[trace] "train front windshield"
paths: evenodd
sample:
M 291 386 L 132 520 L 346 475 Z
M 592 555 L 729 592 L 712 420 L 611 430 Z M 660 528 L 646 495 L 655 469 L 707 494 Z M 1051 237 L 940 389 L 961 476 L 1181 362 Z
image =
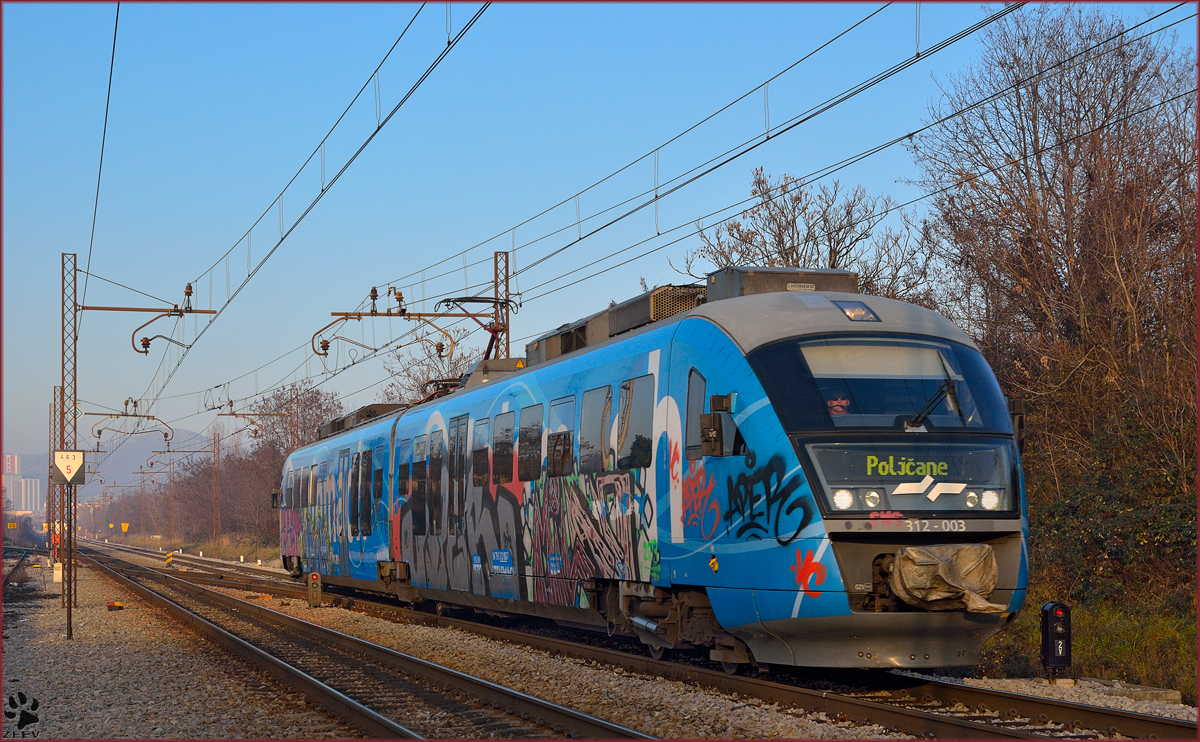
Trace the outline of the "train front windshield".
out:
M 984 515 L 1015 512 L 1016 502 L 1011 420 L 995 377 L 978 351 L 960 344 L 916 336 L 882 334 L 834 336 L 783 341 L 754 351 L 748 358 L 790 437 L 820 479 L 827 511 L 861 515 L 880 510 L 894 511 L 953 512 Z

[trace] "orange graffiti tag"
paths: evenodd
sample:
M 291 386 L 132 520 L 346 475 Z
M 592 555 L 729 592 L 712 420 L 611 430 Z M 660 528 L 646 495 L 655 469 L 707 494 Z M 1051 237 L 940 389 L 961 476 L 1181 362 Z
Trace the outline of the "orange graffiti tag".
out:
M 827 576 L 827 567 L 813 558 L 813 550 L 808 550 L 802 558 L 800 549 L 796 550 L 797 564 L 790 568 L 797 573 L 797 583 L 807 596 L 815 598 L 821 595 L 822 591 L 809 589 L 809 582 L 811 578 L 813 587 L 823 584 Z
M 714 478 L 706 475 L 702 464 L 689 471 L 683 483 L 682 510 L 681 519 L 685 525 L 694 525 L 699 526 L 703 538 L 708 539 L 715 535 L 720 519 L 720 505 L 712 495 L 715 484 Z
M 679 484 L 681 473 L 680 448 L 678 440 L 670 443 L 669 474 L 672 484 Z

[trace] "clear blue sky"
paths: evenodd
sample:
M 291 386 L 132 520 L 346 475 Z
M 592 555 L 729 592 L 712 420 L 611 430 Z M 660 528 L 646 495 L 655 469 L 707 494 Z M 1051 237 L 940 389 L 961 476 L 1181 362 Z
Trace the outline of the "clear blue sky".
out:
M 333 311 L 355 310 L 372 285 L 384 285 L 499 234 L 504 236 L 467 254 L 471 263 L 513 246 L 509 229 L 629 163 L 758 85 L 878 8 L 879 4 L 496 4 L 487 11 L 195 345 L 153 411 L 176 427 L 202 431 L 213 419 L 200 392 L 242 376 L 220 393 L 241 401 L 282 381 L 320 373 L 321 366 L 300 349 L 276 363 L 254 370 L 307 342 Z M 206 273 L 264 212 L 366 80 L 418 8 L 408 4 L 132 4 L 122 5 L 91 272 L 176 303 L 186 282 L 199 278 L 195 306 L 220 305 L 247 274 L 245 242 L 210 277 Z M 75 251 L 82 269 L 87 262 L 116 6 L 109 4 L 7 4 L 3 5 L 3 445 L 6 452 L 41 453 L 47 444 L 47 407 L 60 369 L 60 254 Z M 658 224 L 663 233 L 747 197 L 753 167 L 799 176 L 919 127 L 942 81 L 977 58 L 977 36 L 968 38 L 659 202 Z M 514 355 L 523 353 L 525 339 L 639 293 L 639 283 L 689 282 L 667 265 L 697 243 L 695 236 L 553 295 L 536 295 L 669 241 L 666 236 L 543 288 L 537 285 L 656 234 L 651 208 L 625 220 L 521 275 L 516 286 L 528 301 L 514 320 Z M 915 5 L 895 4 L 769 85 L 767 100 L 772 127 L 912 55 L 916 44 Z M 129 334 L 150 315 L 89 312 L 82 317 L 78 395 L 88 411 L 115 407 L 150 390 L 167 344 L 158 339 L 148 357 L 133 352 Z M 663 182 L 764 131 L 764 96 L 760 91 L 659 152 L 659 179 Z M 379 75 L 384 116 L 447 44 L 447 5 L 426 5 Z M 901 181 L 915 172 L 903 148 L 896 148 L 839 173 L 840 180 L 905 200 L 919 194 Z M 516 230 L 517 246 L 560 228 L 567 231 L 518 250 L 519 269 L 577 236 L 573 201 Z M 375 94 L 371 86 L 326 146 L 327 180 L 375 127 Z M 986 17 L 980 4 L 926 3 L 920 8 L 922 50 Z M 579 198 L 583 218 L 655 186 L 653 157 Z M 373 359 L 322 382 L 351 409 L 375 400 L 387 372 Z M 426 276 L 457 269 L 423 285 L 430 296 L 490 280 L 491 262 L 466 269 L 458 256 Z M 306 171 L 284 198 L 284 220 L 290 225 L 320 188 L 319 163 Z M 94 279 L 88 280 L 87 305 L 156 306 L 154 301 Z M 380 321 L 346 327 L 349 336 L 376 347 L 409 327 Z M 280 236 L 274 210 L 253 233 L 250 258 L 255 265 Z M 1114 5 L 1127 22 L 1137 22 L 1169 5 Z M 450 31 L 456 35 L 480 5 L 451 4 Z M 1195 44 L 1195 20 L 1177 26 L 1181 44 Z M 403 288 L 415 308 L 423 287 L 410 279 Z M 1162 24 L 1195 11 L 1194 3 L 1166 16 Z M 168 333 L 174 320 L 160 320 L 149 334 Z

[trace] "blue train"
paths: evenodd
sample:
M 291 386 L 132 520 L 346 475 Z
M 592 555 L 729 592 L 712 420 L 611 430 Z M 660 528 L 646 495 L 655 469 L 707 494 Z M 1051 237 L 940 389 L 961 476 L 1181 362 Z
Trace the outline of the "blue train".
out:
M 568 625 L 638 636 L 656 658 L 675 648 L 704 648 L 731 673 L 750 663 L 832 667 L 937 667 L 975 664 L 983 642 L 1014 618 L 1026 598 L 1028 521 L 1019 456 L 1022 408 L 1004 397 L 981 353 L 958 327 L 937 313 L 910 304 L 857 294 L 852 272 L 734 267 L 712 273 L 705 286 L 662 287 L 530 342 L 525 360 L 484 360 L 449 394 L 404 410 L 371 406 L 324 427 L 325 437 L 287 457 L 281 488 L 281 544 L 285 566 L 297 577 L 318 572 L 324 582 L 494 613 L 537 615 Z

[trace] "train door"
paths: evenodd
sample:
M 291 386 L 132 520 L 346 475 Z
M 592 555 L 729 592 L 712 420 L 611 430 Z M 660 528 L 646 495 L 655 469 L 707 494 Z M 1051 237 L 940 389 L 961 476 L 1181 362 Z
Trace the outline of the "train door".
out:
M 314 557 L 317 562 L 318 570 L 327 574 L 329 570 L 329 552 L 327 540 L 328 528 L 328 514 L 330 498 L 332 488 L 330 478 L 330 462 L 324 461 L 319 464 L 317 477 L 314 483 L 315 492 L 314 499 L 314 505 L 311 509 L 314 534 Z
M 448 429 L 449 437 L 447 508 L 447 527 L 449 547 L 448 553 L 450 585 L 451 589 L 466 590 L 470 589 L 469 560 L 465 542 L 466 530 L 466 478 L 468 466 L 467 451 L 468 415 L 463 415 L 450 420 Z
M 446 438 L 442 430 L 433 430 L 428 435 L 429 462 L 427 476 L 427 510 L 429 518 L 429 524 L 426 548 L 423 552 L 423 559 L 429 563 L 431 572 L 429 586 L 446 590 L 449 584 L 446 559 L 447 551 L 443 540 L 445 532 L 445 493 L 447 489 L 443 480 L 446 458 Z
M 371 449 L 353 454 L 351 461 L 348 502 L 349 538 L 349 550 L 352 558 L 350 564 L 343 567 L 345 574 L 353 577 L 351 565 L 362 563 L 363 549 L 363 533 L 361 513 L 363 494 L 369 498 Z
M 365 520 L 365 561 L 370 562 L 366 579 L 372 579 L 378 574 L 374 563 L 385 558 L 386 551 L 380 548 L 383 544 L 387 533 L 387 526 L 382 505 L 383 491 L 383 464 L 386 460 L 383 446 L 378 446 L 373 449 L 372 463 L 370 468 L 371 482 L 367 504 L 367 513 L 363 516 Z
M 415 585 L 428 586 L 429 577 L 425 559 L 421 558 L 427 536 L 427 438 L 423 435 L 415 438 L 411 474 L 412 478 L 411 491 L 412 501 L 410 511 L 412 540 L 409 560 Z

